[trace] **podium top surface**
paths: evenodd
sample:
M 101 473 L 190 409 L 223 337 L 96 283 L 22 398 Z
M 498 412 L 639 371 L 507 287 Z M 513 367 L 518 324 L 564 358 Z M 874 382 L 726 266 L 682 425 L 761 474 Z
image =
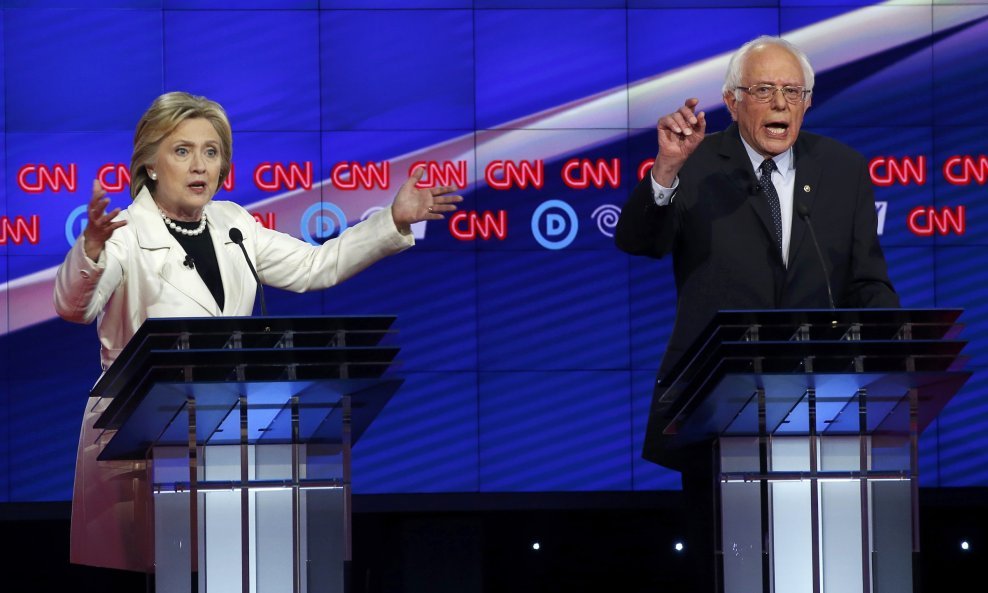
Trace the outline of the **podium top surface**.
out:
M 179 340 L 184 338 L 192 341 L 183 349 L 216 348 L 227 347 L 232 336 L 239 336 L 243 348 L 271 348 L 290 335 L 299 346 L 308 343 L 324 343 L 342 336 L 347 337 L 349 345 L 372 345 L 380 342 L 395 320 L 395 316 L 367 316 L 355 317 L 321 316 L 293 317 L 277 317 L 150 318 L 146 320 L 93 388 L 92 394 L 101 397 L 114 397 L 113 386 L 119 382 L 119 376 L 127 373 L 133 364 L 138 364 L 146 351 L 154 349 L 179 349 Z
M 699 371 L 703 361 L 709 359 L 724 342 L 750 343 L 823 344 L 827 342 L 847 343 L 855 341 L 873 344 L 881 342 L 901 341 L 903 337 L 913 340 L 941 341 L 954 339 L 963 328 L 957 323 L 962 309 L 813 309 L 809 310 L 725 310 L 718 313 L 668 375 L 661 378 L 660 387 L 668 389 Z
M 395 318 L 391 316 L 349 317 L 244 317 L 148 319 L 91 391 L 108 402 L 95 427 L 118 431 L 102 454 L 103 458 L 135 458 L 145 446 L 175 439 L 167 432 L 187 402 L 196 401 L 201 413 L 215 424 L 214 430 L 200 430 L 203 442 L 216 442 L 238 401 L 245 401 L 252 420 L 263 417 L 256 440 L 283 441 L 289 433 L 278 428 L 295 404 L 313 429 L 300 437 L 333 441 L 335 433 L 319 426 L 336 413 L 341 396 L 350 396 L 353 407 L 352 441 L 355 441 L 401 384 L 401 379 L 383 379 L 399 350 L 382 344 Z M 281 411 L 269 418 L 271 408 Z
M 962 369 L 965 341 L 957 339 L 962 327 L 957 323 L 961 309 L 856 309 L 846 310 L 721 311 L 671 372 L 656 383 L 646 440 L 646 456 L 652 456 L 657 447 L 677 447 L 727 434 L 855 433 L 862 431 L 901 434 L 909 433 L 908 397 L 912 394 L 918 398 L 918 429 L 920 433 L 971 375 Z M 808 425 L 804 417 L 807 403 L 815 407 L 818 425 Z M 867 421 L 857 422 L 859 407 L 866 412 Z M 759 429 L 759 407 L 762 420 L 768 412 L 768 422 Z
M 378 345 L 390 329 L 396 317 L 390 316 L 366 316 L 356 317 L 308 316 L 304 317 L 263 317 L 163 318 L 152 318 L 146 320 L 92 389 L 91 396 L 113 398 L 127 390 L 132 379 L 146 365 L 149 352 L 174 351 L 177 358 L 181 352 L 239 350 L 243 352 L 255 352 L 291 349 L 337 347 L 372 347 Z M 202 360 L 201 367 L 209 364 L 210 360 Z M 185 363 L 198 366 L 196 360 Z

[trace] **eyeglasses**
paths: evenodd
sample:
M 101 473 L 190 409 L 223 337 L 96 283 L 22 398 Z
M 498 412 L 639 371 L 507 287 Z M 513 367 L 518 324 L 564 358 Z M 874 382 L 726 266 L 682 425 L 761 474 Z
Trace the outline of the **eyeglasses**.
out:
M 749 94 L 755 101 L 764 103 L 772 100 L 777 92 L 781 91 L 783 96 L 788 103 L 793 104 L 803 103 L 813 91 L 800 86 L 779 86 L 768 84 L 757 84 L 749 87 L 735 87 L 736 90 L 742 90 Z

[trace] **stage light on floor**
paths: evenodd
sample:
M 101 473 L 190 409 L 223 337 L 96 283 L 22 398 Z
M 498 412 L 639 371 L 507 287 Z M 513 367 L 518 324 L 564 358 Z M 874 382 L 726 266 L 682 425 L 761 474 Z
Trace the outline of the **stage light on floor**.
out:
M 536 551 L 540 550 L 541 546 L 539 542 L 534 542 L 532 545 L 532 549 Z
M 968 541 L 962 541 L 960 545 L 962 551 L 968 551 L 970 550 L 970 546 Z
M 674 548 L 676 552 L 681 552 L 683 551 L 685 547 L 683 542 L 679 541 L 678 541 L 674 543 Z

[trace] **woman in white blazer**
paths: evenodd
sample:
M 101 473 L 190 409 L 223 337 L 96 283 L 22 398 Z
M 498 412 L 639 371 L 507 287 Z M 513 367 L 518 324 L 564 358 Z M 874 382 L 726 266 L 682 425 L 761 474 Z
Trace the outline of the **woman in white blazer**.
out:
M 319 247 L 262 226 L 244 209 L 235 203 L 211 200 L 231 170 L 232 131 L 222 106 L 205 98 L 177 92 L 159 96 L 137 124 L 130 171 L 133 202 L 126 210 L 105 211 L 109 201 L 99 183 L 94 181 L 87 225 L 57 272 L 54 294 L 55 309 L 63 319 L 80 323 L 97 322 L 102 368 L 106 370 L 147 317 L 243 316 L 252 314 L 257 286 L 238 245 L 230 239 L 230 228 L 238 228 L 244 237 L 243 244 L 263 284 L 299 292 L 325 288 L 339 283 L 385 256 L 402 251 L 414 244 L 409 225 L 424 220 L 440 220 L 462 200 L 448 187 L 417 189 L 421 169 L 403 184 L 390 207 L 380 211 Z M 71 528 L 71 563 L 139 571 L 152 570 L 146 475 L 144 462 L 98 462 L 96 458 L 109 436 L 92 427 L 104 405 L 96 398 L 90 398 L 86 407 L 77 456 Z

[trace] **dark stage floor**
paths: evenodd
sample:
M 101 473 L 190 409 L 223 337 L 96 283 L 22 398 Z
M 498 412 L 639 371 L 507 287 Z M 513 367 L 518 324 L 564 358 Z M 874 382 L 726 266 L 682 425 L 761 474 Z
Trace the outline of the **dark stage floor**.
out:
M 679 492 L 648 493 L 374 496 L 355 497 L 353 593 L 479 593 L 574 592 L 591 591 L 623 593 L 684 591 L 689 568 L 688 549 L 678 553 L 673 545 L 683 539 L 687 523 Z M 0 504 L 0 540 L 5 544 L 3 591 L 62 591 L 78 593 L 144 592 L 145 575 L 68 565 L 68 503 Z M 921 490 L 921 589 L 922 593 L 968 590 L 983 578 L 988 559 L 988 489 Z M 961 541 L 968 541 L 969 550 L 961 550 Z

